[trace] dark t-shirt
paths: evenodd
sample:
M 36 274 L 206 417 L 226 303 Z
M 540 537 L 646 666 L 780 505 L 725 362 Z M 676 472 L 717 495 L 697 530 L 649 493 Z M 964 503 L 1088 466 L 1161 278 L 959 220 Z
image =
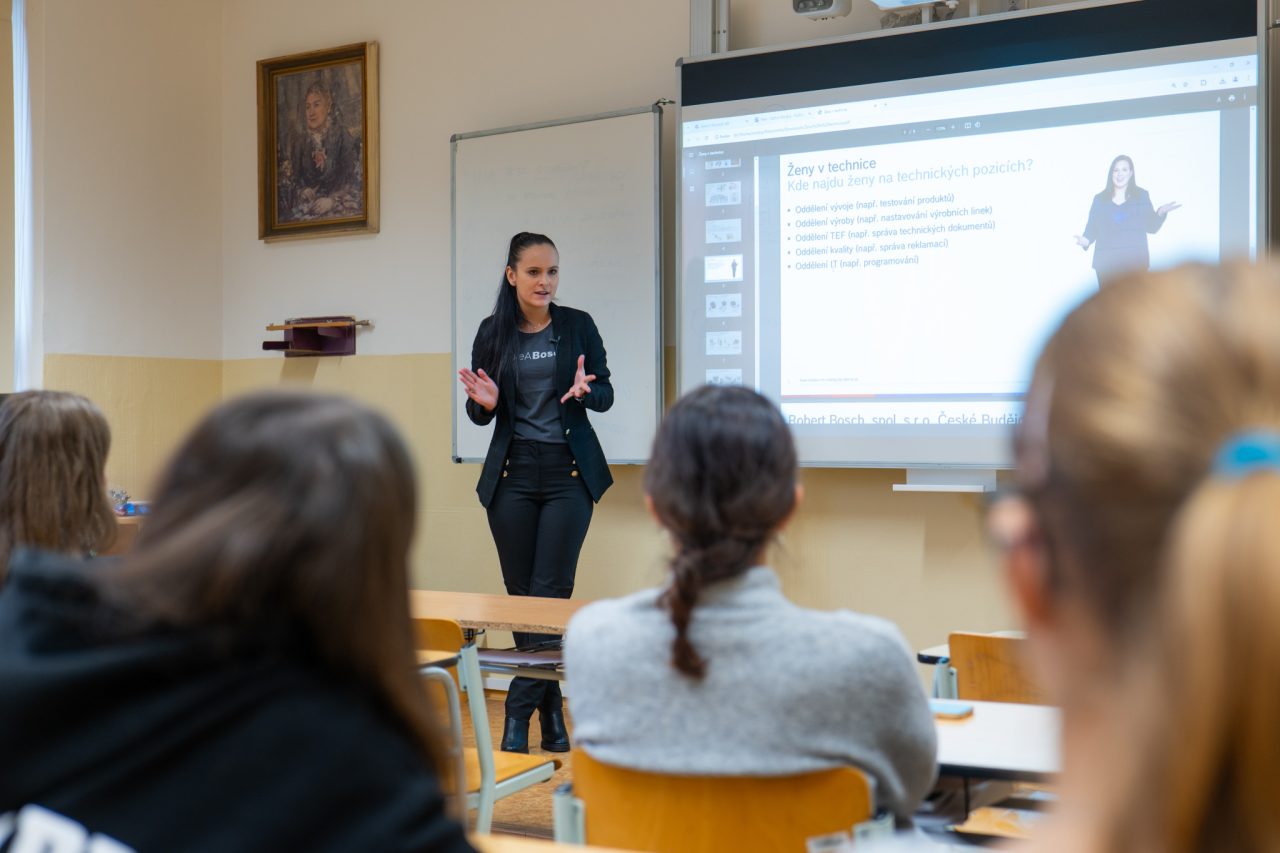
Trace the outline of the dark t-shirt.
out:
M 520 333 L 520 350 L 517 356 L 517 386 L 514 433 L 516 437 L 544 442 L 564 443 L 563 431 L 560 425 L 558 402 L 555 385 L 555 348 L 551 339 L 553 329 L 549 326 L 536 333 Z

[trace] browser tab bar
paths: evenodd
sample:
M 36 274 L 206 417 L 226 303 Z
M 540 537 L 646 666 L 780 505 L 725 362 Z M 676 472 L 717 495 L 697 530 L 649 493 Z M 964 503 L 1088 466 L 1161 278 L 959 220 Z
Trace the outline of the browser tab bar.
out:
M 851 101 L 832 105 L 690 121 L 683 125 L 683 147 L 687 148 L 931 121 L 935 122 L 933 133 L 950 128 L 941 124 L 977 115 L 1008 113 L 1147 98 L 1157 96 L 1257 86 L 1256 57 L 1245 55 L 1220 60 L 1203 61 L 979 87 L 952 92 L 919 94 L 872 101 Z

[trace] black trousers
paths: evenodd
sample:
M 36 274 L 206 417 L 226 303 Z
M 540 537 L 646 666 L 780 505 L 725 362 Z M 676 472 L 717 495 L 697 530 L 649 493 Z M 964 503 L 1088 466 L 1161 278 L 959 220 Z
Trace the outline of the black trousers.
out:
M 577 563 L 593 512 L 593 502 L 567 445 L 513 439 L 496 492 L 488 508 L 488 520 L 497 549 L 506 590 L 510 595 L 569 598 L 573 591 Z M 547 714 L 561 709 L 563 701 L 558 681 L 515 677 L 511 683 L 506 701 L 506 716 L 527 722 L 535 709 Z M 521 632 L 514 635 L 517 647 L 523 648 L 561 639 L 557 636 Z

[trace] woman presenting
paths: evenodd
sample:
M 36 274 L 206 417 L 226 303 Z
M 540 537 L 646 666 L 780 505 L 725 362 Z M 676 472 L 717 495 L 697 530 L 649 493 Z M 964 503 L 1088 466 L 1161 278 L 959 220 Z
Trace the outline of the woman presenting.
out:
M 586 409 L 607 412 L 614 398 L 603 342 L 592 318 L 586 312 L 553 304 L 558 285 L 559 257 L 554 243 L 545 235 L 523 232 L 512 237 L 499 292 L 491 315 L 481 322 L 473 345 L 470 369 L 459 370 L 469 418 L 479 426 L 497 420 L 477 489 L 496 544 L 505 586 L 509 594 L 569 598 L 572 594 L 578 557 L 592 516 L 593 506 L 613 482 L 601 446 L 587 418 Z M 570 748 L 564 723 L 561 691 L 557 681 L 515 678 L 508 691 L 502 750 L 528 752 L 528 727 L 534 709 L 539 710 L 543 749 L 562 753 Z M 523 647 L 558 637 L 516 633 L 516 644 Z
M 1168 213 L 1181 207 L 1178 203 L 1167 203 L 1155 209 L 1146 190 L 1137 186 L 1133 160 L 1126 155 L 1119 155 L 1112 161 L 1104 189 L 1094 197 L 1084 233 L 1075 237 L 1077 243 L 1084 251 L 1094 244 L 1093 266 L 1101 286 L 1121 273 L 1148 271 L 1150 264 L 1147 234 L 1157 233 L 1163 225 Z

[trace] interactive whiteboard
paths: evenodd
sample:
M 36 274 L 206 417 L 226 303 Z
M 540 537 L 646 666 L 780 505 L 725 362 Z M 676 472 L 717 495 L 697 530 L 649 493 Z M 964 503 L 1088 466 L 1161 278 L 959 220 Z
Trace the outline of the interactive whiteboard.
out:
M 909 28 L 775 52 L 699 57 L 682 64 L 679 160 L 679 387 L 682 392 L 703 383 L 747 385 L 775 399 L 794 431 L 802 464 L 991 470 L 1011 465 L 1009 434 L 1019 422 L 1035 356 L 1066 313 L 1122 274 L 1192 262 L 1256 257 L 1265 227 L 1267 143 L 1256 9 L 1251 0 L 1165 0 L 974 18 L 965 24 Z

